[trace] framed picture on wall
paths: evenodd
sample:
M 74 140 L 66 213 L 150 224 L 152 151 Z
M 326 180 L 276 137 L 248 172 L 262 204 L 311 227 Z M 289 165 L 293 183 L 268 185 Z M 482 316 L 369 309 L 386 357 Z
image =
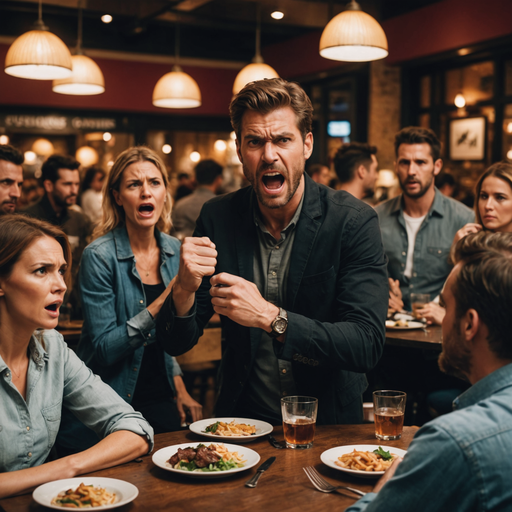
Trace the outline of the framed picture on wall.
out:
M 482 160 L 485 158 L 486 136 L 486 117 L 479 117 L 463 118 L 450 120 L 449 125 L 449 158 L 452 160 Z

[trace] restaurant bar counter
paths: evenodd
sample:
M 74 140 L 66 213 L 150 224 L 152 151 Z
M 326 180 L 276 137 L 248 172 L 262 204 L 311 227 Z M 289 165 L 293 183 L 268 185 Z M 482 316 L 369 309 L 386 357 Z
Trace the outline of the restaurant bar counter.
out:
M 169 472 L 154 465 L 150 455 L 120 466 L 92 473 L 88 476 L 113 478 L 132 483 L 139 489 L 139 495 L 131 504 L 125 505 L 118 510 L 140 511 L 150 511 L 167 510 L 188 512 L 194 510 L 230 512 L 248 510 L 317 512 L 321 510 L 333 510 L 342 511 L 355 502 L 354 498 L 337 493 L 328 494 L 317 491 L 308 479 L 302 468 L 306 466 L 313 466 L 332 484 L 350 486 L 369 493 L 378 480 L 351 476 L 324 465 L 320 459 L 321 454 L 328 449 L 342 445 L 361 444 L 384 445 L 407 450 L 418 427 L 404 427 L 402 438 L 396 441 L 378 441 L 375 437 L 373 424 L 358 425 L 317 426 L 313 448 L 304 450 L 276 449 L 269 444 L 266 436 L 242 445 L 257 452 L 261 458 L 260 462 L 249 469 L 224 478 L 212 479 L 200 479 Z M 155 451 L 168 446 L 185 443 L 196 444 L 210 441 L 189 431 L 184 431 L 155 435 Z M 24 495 L 0 500 L 0 510 L 4 512 L 29 512 L 49 510 L 33 501 L 31 493 Z M 256 472 L 258 467 L 271 456 L 276 456 L 276 461 L 261 477 L 256 488 L 249 488 L 244 485 Z M 282 427 L 275 427 L 273 434 L 279 441 L 283 439 Z M 224 438 L 226 443 L 230 443 L 229 438 Z

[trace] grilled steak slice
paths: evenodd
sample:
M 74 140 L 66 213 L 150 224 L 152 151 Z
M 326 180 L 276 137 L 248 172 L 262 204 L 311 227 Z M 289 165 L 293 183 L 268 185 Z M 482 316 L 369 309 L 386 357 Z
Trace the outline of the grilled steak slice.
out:
M 207 466 L 220 460 L 221 457 L 214 451 L 210 450 L 205 447 L 200 447 L 197 451 L 196 458 L 195 460 L 196 464 L 199 468 L 203 468 Z

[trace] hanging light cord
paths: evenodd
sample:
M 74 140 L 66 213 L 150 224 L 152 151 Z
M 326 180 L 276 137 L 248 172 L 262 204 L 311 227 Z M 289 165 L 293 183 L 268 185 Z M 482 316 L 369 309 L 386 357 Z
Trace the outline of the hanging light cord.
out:
M 44 23 L 42 19 L 42 0 L 39 0 L 38 11 L 38 19 L 34 24 L 34 29 L 37 30 L 43 30 L 47 32 L 48 28 Z
M 83 23 L 83 11 L 82 0 L 78 0 L 78 33 L 77 38 L 76 55 L 80 55 L 83 53 L 82 50 L 82 45 Z
M 257 20 L 256 31 L 255 52 L 255 56 L 252 62 L 255 63 L 264 63 L 263 59 L 261 55 L 261 6 L 258 2 L 257 7 Z

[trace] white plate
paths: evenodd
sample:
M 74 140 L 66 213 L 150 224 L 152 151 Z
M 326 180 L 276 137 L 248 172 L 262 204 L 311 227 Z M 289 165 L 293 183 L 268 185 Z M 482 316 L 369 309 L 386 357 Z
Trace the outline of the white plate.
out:
M 343 455 L 352 452 L 353 450 L 362 451 L 370 451 L 372 452 L 380 447 L 386 451 L 402 457 L 406 454 L 406 450 L 384 445 L 380 445 L 348 445 L 332 448 L 322 453 L 321 458 L 322 462 L 328 466 L 337 470 L 353 475 L 368 478 L 378 477 L 383 475 L 385 471 L 377 471 L 371 472 L 347 469 L 334 464 L 337 459 Z
M 246 418 L 227 417 L 223 418 L 215 418 L 205 419 L 192 423 L 189 427 L 191 431 L 202 436 L 214 439 L 219 442 L 249 442 L 263 436 L 270 434 L 273 430 L 273 426 L 267 422 Z M 238 424 L 244 424 L 254 426 L 256 427 L 256 434 L 248 436 L 222 436 L 208 432 L 204 432 L 207 426 L 211 425 L 218 421 L 221 421 L 226 423 L 230 423 L 234 420 Z
M 387 320 L 386 323 L 386 327 L 387 329 L 396 330 L 406 330 L 419 329 L 425 327 L 425 325 L 421 322 L 413 321 L 409 321 L 407 326 L 398 326 L 392 325 L 396 322 L 392 320 Z
M 256 465 L 260 460 L 260 455 L 255 451 L 243 446 L 222 443 L 229 452 L 237 452 L 246 461 L 243 467 L 234 468 L 226 471 L 212 472 L 193 472 L 174 468 L 167 462 L 178 450 L 178 448 L 184 449 L 189 447 L 196 448 L 200 443 L 184 443 L 163 448 L 154 453 L 152 457 L 153 463 L 157 466 L 168 471 L 195 478 L 220 478 L 249 469 Z M 222 444 L 218 442 L 217 444 Z
M 37 503 L 46 507 L 58 510 L 69 510 L 68 508 L 57 505 L 51 503 L 52 499 L 57 496 L 60 492 L 70 489 L 75 489 L 82 483 L 104 488 L 108 491 L 116 493 L 117 501 L 113 504 L 96 507 L 90 510 L 105 510 L 119 507 L 131 502 L 138 496 L 139 492 L 138 488 L 134 485 L 128 482 L 116 479 L 97 477 L 87 477 L 86 476 L 54 481 L 41 485 L 34 490 L 32 496 Z

